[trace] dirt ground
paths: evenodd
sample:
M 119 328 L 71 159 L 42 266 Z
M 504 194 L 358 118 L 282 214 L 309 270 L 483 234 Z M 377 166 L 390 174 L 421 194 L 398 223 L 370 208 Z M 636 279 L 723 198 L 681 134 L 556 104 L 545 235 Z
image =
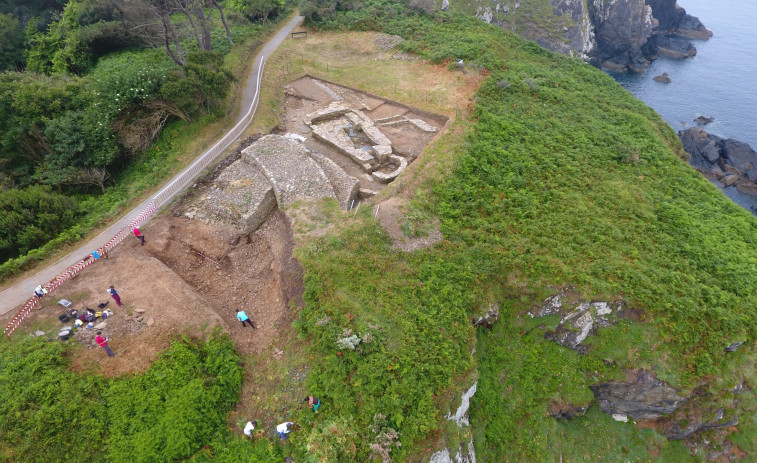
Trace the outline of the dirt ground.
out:
M 81 346 L 73 355 L 73 367 L 77 370 L 93 370 L 109 376 L 145 370 L 175 337 L 185 334 L 201 335 L 218 327 L 230 333 L 241 356 L 262 352 L 289 327 L 292 316 L 291 307 L 297 307 L 302 302 L 302 268 L 292 256 L 293 238 L 290 222 L 282 212 L 275 211 L 263 226 L 249 235 L 241 235 L 230 228 L 223 228 L 165 214 L 154 219 L 144 230 L 146 244 L 142 247 L 136 239 L 127 240 L 102 260 L 89 267 L 57 290 L 29 315 L 16 336 L 42 329 L 51 338 L 55 338 L 59 327 L 71 324 L 58 322 L 58 316 L 66 310 L 56 302 L 67 298 L 80 310 L 108 301 L 114 316 L 107 319 L 103 332 L 117 356 L 109 359 L 94 343 L 94 330 L 79 330 L 70 341 Z M 244 309 L 257 328 L 242 327 L 235 317 L 236 308 Z M 119 291 L 123 306 L 118 308 L 106 291 L 111 284 Z M 12 317 L 10 312 L 3 321 Z

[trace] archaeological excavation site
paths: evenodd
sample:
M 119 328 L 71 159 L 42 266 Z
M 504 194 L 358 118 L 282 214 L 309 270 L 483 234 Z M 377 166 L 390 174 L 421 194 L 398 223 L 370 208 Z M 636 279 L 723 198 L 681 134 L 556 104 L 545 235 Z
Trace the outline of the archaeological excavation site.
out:
M 352 209 L 395 180 L 404 170 L 440 132 L 448 118 L 418 110 L 383 98 L 306 75 L 289 83 L 285 88 L 286 95 L 283 133 L 266 135 L 244 148 L 239 159 L 220 171 L 213 181 L 193 195 L 195 200 L 187 204 L 183 215 L 188 218 L 229 225 L 244 233 L 249 233 L 261 226 L 275 208 L 284 209 L 293 203 L 327 197 L 335 198 L 344 209 Z
M 290 308 L 302 305 L 303 269 L 293 254 L 296 233 L 292 213 L 329 197 L 343 210 L 357 209 L 400 175 L 444 129 L 448 118 L 421 111 L 393 101 L 306 75 L 289 83 L 284 89 L 286 97 L 281 127 L 276 133 L 253 137 L 242 143 L 241 149 L 223 159 L 170 207 L 169 213 L 156 216 L 144 230 L 146 241 L 128 240 L 94 270 L 85 269 L 80 276 L 58 290 L 61 297 L 89 307 L 103 302 L 102 293 L 93 290 L 117 281 L 120 293 L 129 306 L 140 307 L 109 319 L 103 334 L 120 339 L 118 356 L 111 364 L 109 375 L 142 370 L 152 363 L 160 351 L 168 347 L 170 337 L 219 327 L 230 333 L 241 355 L 259 353 L 273 345 L 286 331 L 297 313 Z M 431 244 L 441 238 L 437 228 L 422 237 L 409 239 L 400 228 L 399 197 L 381 198 L 381 213 L 376 216 L 391 237 L 408 241 L 400 249 L 409 250 Z M 75 340 L 91 348 L 75 360 L 75 367 L 100 363 L 92 331 L 79 331 Z M 237 323 L 233 310 L 242 306 L 257 326 L 253 336 Z M 57 314 L 53 301 L 46 301 L 41 310 L 35 310 L 31 317 L 41 321 Z M 123 268 L 131 269 L 125 276 Z

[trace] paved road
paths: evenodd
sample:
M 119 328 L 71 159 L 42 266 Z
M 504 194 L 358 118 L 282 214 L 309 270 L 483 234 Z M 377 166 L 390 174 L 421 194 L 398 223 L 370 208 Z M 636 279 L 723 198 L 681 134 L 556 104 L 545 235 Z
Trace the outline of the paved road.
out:
M 157 193 L 142 203 L 93 239 L 53 264 L 29 277 L 17 282 L 0 292 L 0 316 L 16 308 L 28 300 L 37 284 L 43 284 L 51 280 L 84 257 L 105 244 L 139 215 L 146 208 L 153 203 L 159 208 L 168 203 L 194 181 L 204 168 L 236 141 L 252 120 L 259 100 L 259 89 L 265 60 L 301 22 L 304 17 L 296 16 L 280 29 L 278 33 L 266 43 L 255 58 L 243 91 L 241 109 L 237 119 L 237 124 L 219 140 L 202 154 L 191 164 L 178 174 Z

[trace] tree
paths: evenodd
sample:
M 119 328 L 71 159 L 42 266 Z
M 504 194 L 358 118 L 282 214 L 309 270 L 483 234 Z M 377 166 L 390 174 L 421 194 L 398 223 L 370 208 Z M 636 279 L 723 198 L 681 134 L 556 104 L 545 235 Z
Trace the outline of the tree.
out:
M 82 181 L 82 176 L 88 176 L 87 169 L 94 168 L 103 168 L 112 164 L 119 152 L 112 132 L 108 126 L 99 120 L 99 115 L 94 111 L 69 111 L 59 117 L 48 122 L 45 131 L 45 137 L 50 147 L 50 151 L 45 157 L 44 162 L 37 167 L 36 176 L 40 182 L 60 187 L 65 184 L 93 183 L 90 181 Z
M 89 168 L 80 169 L 77 174 L 70 183 L 75 184 L 93 185 L 98 186 L 103 194 L 107 191 L 106 190 L 104 185 L 106 180 L 110 177 L 110 174 L 105 167 L 87 167 Z
M 227 3 L 228 7 L 240 12 L 251 21 L 266 21 L 271 18 L 276 17 L 283 12 L 286 4 L 284 0 L 229 0 Z
M 19 23 L 18 19 L 11 15 L 0 13 L 0 71 L 12 69 L 20 69 L 23 65 L 23 51 L 24 35 Z
M 69 2 L 60 17 L 49 25 L 46 32 L 37 31 L 31 22 L 27 28 L 27 34 L 29 46 L 27 53 L 28 68 L 33 71 L 49 74 L 57 71 L 81 76 L 92 68 L 99 57 L 109 52 L 135 44 L 134 40 L 126 31 L 121 10 L 115 0 L 80 0 Z
M 212 51 L 211 30 L 211 13 L 214 8 L 219 11 L 221 19 L 226 30 L 227 40 L 232 43 L 231 33 L 229 29 L 220 3 L 214 0 L 135 0 L 124 4 L 125 16 L 130 23 L 130 30 L 138 34 L 146 42 L 156 46 L 160 43 L 164 48 L 169 57 L 180 66 L 185 66 L 187 52 L 182 45 L 182 40 L 185 36 L 194 38 L 200 51 Z M 185 27 L 181 27 L 182 23 L 176 20 L 177 15 L 183 15 L 186 19 Z
M 195 52 L 188 55 L 183 69 L 170 74 L 166 82 L 161 89 L 161 94 L 165 99 L 176 103 L 180 109 L 189 114 L 196 112 L 204 107 L 208 110 L 216 106 L 226 95 L 228 91 L 228 85 L 233 78 L 229 72 L 223 69 L 223 55 L 216 52 Z

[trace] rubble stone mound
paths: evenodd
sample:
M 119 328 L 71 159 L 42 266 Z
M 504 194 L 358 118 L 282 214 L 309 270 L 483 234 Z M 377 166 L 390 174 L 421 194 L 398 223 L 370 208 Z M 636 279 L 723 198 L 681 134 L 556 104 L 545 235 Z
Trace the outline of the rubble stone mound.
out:
M 242 159 L 249 164 L 256 166 L 263 174 L 271 185 L 277 200 L 280 206 L 285 206 L 299 200 L 312 200 L 324 197 L 336 197 L 333 189 L 327 177 L 316 162 L 308 155 L 308 151 L 303 144 L 291 138 L 277 135 L 268 135 L 259 139 L 243 151 Z

